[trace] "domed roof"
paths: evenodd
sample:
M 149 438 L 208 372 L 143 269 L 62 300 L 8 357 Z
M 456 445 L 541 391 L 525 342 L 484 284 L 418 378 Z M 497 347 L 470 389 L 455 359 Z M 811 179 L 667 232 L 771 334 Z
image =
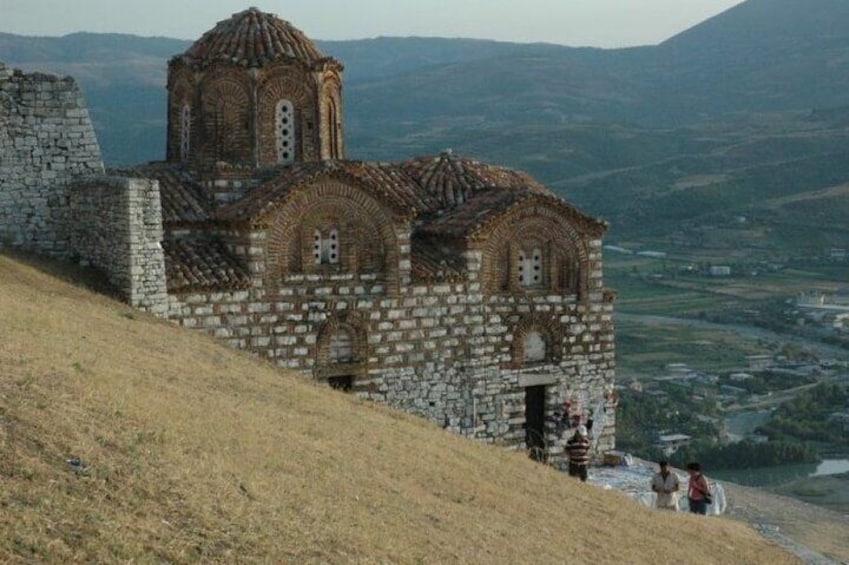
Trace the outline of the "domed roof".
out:
M 247 67 L 260 67 L 277 60 L 288 58 L 298 60 L 309 65 L 327 59 L 303 32 L 273 14 L 265 13 L 254 7 L 232 15 L 229 19 L 221 21 L 197 41 L 179 58 L 194 66 L 206 66 L 214 62 L 227 62 Z
M 533 193 L 549 193 L 549 191 L 527 174 L 502 167 L 487 164 L 474 160 L 455 156 L 449 149 L 435 157 L 423 157 L 403 162 L 401 166 L 416 182 L 445 208 L 453 208 L 461 205 L 478 192 L 493 188 L 518 188 Z

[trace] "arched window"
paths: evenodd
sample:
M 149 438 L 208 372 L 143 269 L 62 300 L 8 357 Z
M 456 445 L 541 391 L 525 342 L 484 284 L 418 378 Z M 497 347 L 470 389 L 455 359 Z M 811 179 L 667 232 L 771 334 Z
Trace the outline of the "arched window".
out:
M 523 355 L 525 364 L 541 363 L 547 360 L 548 353 L 548 346 L 542 334 L 536 330 L 528 330 L 523 337 Z
M 277 102 L 276 111 L 275 129 L 276 139 L 277 161 L 280 164 L 292 164 L 295 159 L 295 116 L 294 107 L 291 101 L 284 99 Z
M 542 250 L 538 248 L 534 248 L 530 250 L 520 250 L 518 260 L 518 279 L 520 286 L 529 287 L 541 286 L 543 283 L 543 257 Z
M 186 103 L 181 107 L 180 122 L 180 158 L 182 162 L 188 160 L 190 151 L 191 127 L 191 109 L 190 105 Z

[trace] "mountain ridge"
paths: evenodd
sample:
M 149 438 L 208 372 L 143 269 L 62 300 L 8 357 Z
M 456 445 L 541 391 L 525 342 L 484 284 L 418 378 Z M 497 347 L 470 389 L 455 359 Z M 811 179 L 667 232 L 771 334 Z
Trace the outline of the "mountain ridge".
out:
M 640 229 L 642 224 L 621 213 L 622 195 L 636 199 L 647 213 L 667 203 L 662 193 L 692 175 L 713 176 L 723 173 L 730 149 L 741 143 L 760 148 L 750 152 L 751 165 L 783 166 L 777 156 L 819 158 L 842 150 L 847 119 L 840 117 L 849 100 L 849 9 L 837 0 L 748 0 L 655 46 L 611 50 L 445 38 L 380 38 L 316 43 L 346 65 L 345 113 L 348 156 L 355 159 L 398 160 L 453 148 L 454 152 L 526 170 L 591 213 L 615 220 L 614 232 Z M 120 165 L 164 158 L 166 60 L 189 46 L 190 42 L 89 34 L 46 40 L 0 34 L 0 60 L 27 69 L 69 73 L 77 78 L 87 99 L 107 164 Z M 581 178 L 607 179 L 591 186 L 582 186 Z M 849 166 L 838 165 L 836 173 L 849 175 Z

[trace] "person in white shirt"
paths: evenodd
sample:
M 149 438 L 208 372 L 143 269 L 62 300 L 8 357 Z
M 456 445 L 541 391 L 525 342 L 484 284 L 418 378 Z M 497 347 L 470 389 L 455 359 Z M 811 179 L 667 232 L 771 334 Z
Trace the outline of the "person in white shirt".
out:
M 661 509 L 676 511 L 678 510 L 678 492 L 680 488 L 679 480 L 676 474 L 668 469 L 668 461 L 659 461 L 660 470 L 652 477 L 651 489 L 657 494 L 656 501 L 656 508 Z

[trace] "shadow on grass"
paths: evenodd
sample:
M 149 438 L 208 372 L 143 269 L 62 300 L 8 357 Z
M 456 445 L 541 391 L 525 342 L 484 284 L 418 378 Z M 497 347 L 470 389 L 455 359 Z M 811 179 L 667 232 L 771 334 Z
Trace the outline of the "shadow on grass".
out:
M 81 266 L 71 260 L 62 260 L 35 252 L 7 246 L 0 244 L 0 256 L 4 256 L 24 264 L 67 283 L 86 288 L 91 291 L 114 299 L 126 303 L 126 298 L 108 279 L 105 273 L 98 268 Z

